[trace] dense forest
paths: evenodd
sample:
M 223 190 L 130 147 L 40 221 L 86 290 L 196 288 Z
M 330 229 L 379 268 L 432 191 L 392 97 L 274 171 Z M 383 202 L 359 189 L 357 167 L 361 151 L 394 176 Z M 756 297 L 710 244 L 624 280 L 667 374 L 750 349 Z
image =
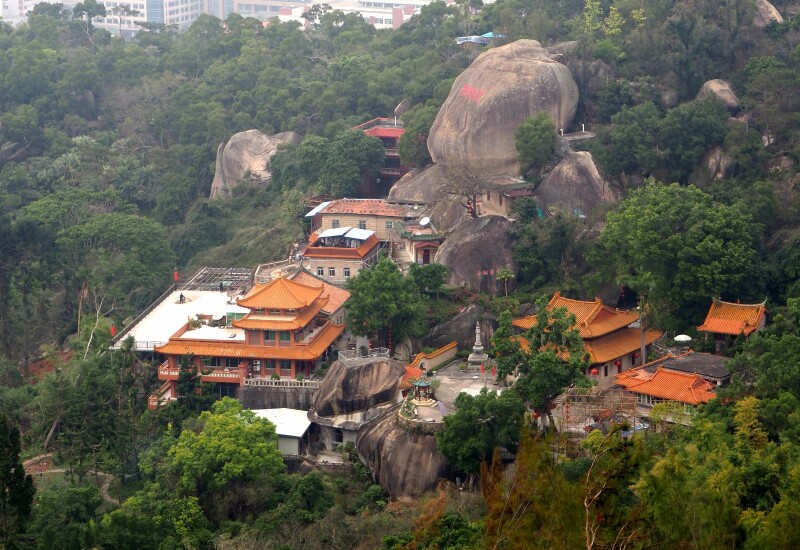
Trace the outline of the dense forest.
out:
M 131 40 L 119 39 L 56 4 L 37 4 L 25 25 L 0 27 L 0 548 L 723 548 L 795 548 L 800 546 L 800 259 L 800 27 L 799 6 L 787 0 L 773 1 L 785 21 L 754 24 L 762 4 L 748 0 L 500 0 L 490 5 L 468 1 L 431 3 L 398 30 L 376 30 L 359 17 L 316 6 L 309 14 L 312 29 L 232 15 L 225 21 L 203 15 L 185 32 L 150 24 Z M 304 197 L 315 195 L 351 196 L 361 171 L 370 167 L 370 144 L 350 128 L 409 103 L 400 150 L 407 163 L 420 168 L 430 161 L 424 140 L 454 80 L 482 50 L 455 45 L 455 37 L 491 31 L 505 36 L 498 44 L 528 37 L 549 45 L 570 41 L 567 63 L 581 92 L 574 129 L 585 123 L 598 135 L 588 146 L 601 172 L 623 200 L 580 219 L 565 214 L 542 218 L 529 200 L 518 201 L 513 229 L 519 273 L 508 296 L 482 296 L 445 289 L 435 296 L 407 288 L 430 307 L 414 309 L 428 329 L 471 300 L 502 313 L 557 290 L 583 299 L 605 284 L 625 285 L 647 299 L 653 324 L 693 335 L 712 297 L 749 302 L 768 300 L 769 327 L 728 350 L 733 381 L 684 425 L 653 421 L 655 430 L 627 438 L 622 427 L 588 437 L 578 460 L 553 455 L 548 437 L 522 423 L 523 401 L 517 396 L 464 399 L 451 429 L 470 415 L 502 414 L 517 423 L 497 431 L 459 471 L 481 479 L 479 492 L 445 489 L 414 501 L 390 501 L 356 458 L 348 473 L 289 474 L 276 447 L 274 428 L 228 398 L 215 402 L 210 388 L 182 375 L 180 404 L 147 412 L 146 397 L 156 383 L 154 369 L 129 348 L 110 354 L 110 325 L 122 326 L 169 286 L 175 266 L 182 272 L 204 265 L 243 266 L 280 259 L 303 230 Z M 218 145 L 234 133 L 255 128 L 267 133 L 297 131 L 304 140 L 275 154 L 270 186 L 240 185 L 231 197 L 208 199 Z M 38 479 L 35 496 L 18 463 L 43 452 L 46 441 L 64 475 Z M 715 78 L 729 81 L 741 104 L 734 118 L 717 100 L 695 99 L 704 83 Z M 33 384 L 22 375 L 41 357 L 58 367 Z M 491 453 L 498 444 L 517 450 L 516 467 L 505 471 Z M 708 160 L 712 150 L 725 155 L 727 169 L 719 171 Z

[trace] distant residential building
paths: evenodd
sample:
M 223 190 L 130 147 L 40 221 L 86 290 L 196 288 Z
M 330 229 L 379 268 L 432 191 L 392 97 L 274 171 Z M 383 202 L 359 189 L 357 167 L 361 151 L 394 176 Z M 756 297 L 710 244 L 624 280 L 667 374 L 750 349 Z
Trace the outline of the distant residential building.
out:
M 758 330 L 764 328 L 766 321 L 766 313 L 765 302 L 754 304 L 744 304 L 729 302 L 714 299 L 711 305 L 709 311 L 703 324 L 697 327 L 698 331 L 713 335 L 715 340 L 717 354 L 722 353 L 734 338 L 741 335 L 746 337 Z
M 638 312 L 621 310 L 605 305 L 598 297 L 593 301 L 584 301 L 565 298 L 556 292 L 546 307 L 548 311 L 563 307 L 576 318 L 575 326 L 579 331 L 589 357 L 591 365 L 584 374 L 597 383 L 599 387 L 607 387 L 614 383 L 615 376 L 643 363 L 643 359 L 640 355 L 643 335 L 646 352 L 651 348 L 652 343 L 663 335 L 663 331 L 651 329 L 642 334 L 639 328 L 630 326 L 640 321 Z M 519 329 L 526 331 L 536 323 L 536 316 L 529 316 L 513 320 L 513 325 Z M 524 349 L 529 344 L 522 339 Z
M 311 220 L 311 230 L 321 232 L 342 227 L 352 227 L 373 231 L 381 243 L 388 243 L 398 240 L 397 228 L 406 220 L 416 217 L 418 210 L 415 205 L 391 203 L 384 199 L 351 199 L 345 198 L 322 203 L 307 213 L 305 217 Z
M 328 282 L 341 285 L 345 283 L 349 278 L 354 277 L 364 268 L 374 265 L 377 261 L 379 252 L 382 248 L 374 231 L 350 226 L 339 227 L 314 232 L 309 239 L 309 245 L 302 254 L 303 264 L 311 273 Z
M 94 25 L 99 28 L 103 28 L 114 34 L 122 33 L 124 35 L 134 34 L 140 30 L 140 22 L 157 23 L 169 26 L 173 25 L 179 29 L 186 29 L 205 11 L 204 0 L 150 0 L 114 1 L 100 0 L 99 3 L 105 6 L 107 13 L 105 18 L 94 19 Z M 114 11 L 126 7 L 138 13 L 134 15 L 128 15 Z

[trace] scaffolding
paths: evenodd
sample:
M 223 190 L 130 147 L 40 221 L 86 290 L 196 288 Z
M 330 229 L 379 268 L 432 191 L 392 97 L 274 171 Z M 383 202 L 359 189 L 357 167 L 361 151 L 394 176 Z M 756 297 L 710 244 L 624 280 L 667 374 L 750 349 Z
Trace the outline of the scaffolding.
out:
M 185 282 L 179 286 L 181 290 L 209 291 L 220 290 L 221 287 L 225 291 L 239 291 L 244 290 L 252 286 L 252 270 L 248 268 L 226 268 L 204 267 L 200 269 Z
M 556 402 L 556 406 L 552 412 L 558 435 L 554 440 L 555 452 L 561 455 L 572 457 L 578 456 L 581 452 L 580 443 L 589 432 L 598 429 L 604 431 L 614 424 L 628 423 L 632 432 L 647 426 L 637 418 L 637 403 L 635 394 L 619 389 L 602 389 L 594 388 L 568 388 Z

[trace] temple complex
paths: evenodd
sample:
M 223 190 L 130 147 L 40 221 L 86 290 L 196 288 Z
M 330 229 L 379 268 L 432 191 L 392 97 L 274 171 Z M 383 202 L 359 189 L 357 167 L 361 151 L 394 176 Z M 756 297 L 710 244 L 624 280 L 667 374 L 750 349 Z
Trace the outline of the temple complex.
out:
M 734 338 L 741 335 L 746 337 L 765 326 L 766 320 L 766 313 L 765 302 L 754 304 L 746 304 L 727 302 L 715 299 L 711 305 L 709 311 L 703 324 L 697 327 L 698 331 L 713 335 L 715 341 L 717 354 L 721 354 Z

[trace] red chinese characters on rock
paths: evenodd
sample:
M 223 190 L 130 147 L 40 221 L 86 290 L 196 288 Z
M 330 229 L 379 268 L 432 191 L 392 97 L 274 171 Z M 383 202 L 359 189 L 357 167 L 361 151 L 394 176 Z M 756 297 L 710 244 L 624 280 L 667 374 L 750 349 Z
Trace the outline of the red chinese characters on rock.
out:
M 475 102 L 479 102 L 484 94 L 484 90 L 474 87 L 468 84 L 464 84 L 460 91 L 460 95 L 471 101 Z

